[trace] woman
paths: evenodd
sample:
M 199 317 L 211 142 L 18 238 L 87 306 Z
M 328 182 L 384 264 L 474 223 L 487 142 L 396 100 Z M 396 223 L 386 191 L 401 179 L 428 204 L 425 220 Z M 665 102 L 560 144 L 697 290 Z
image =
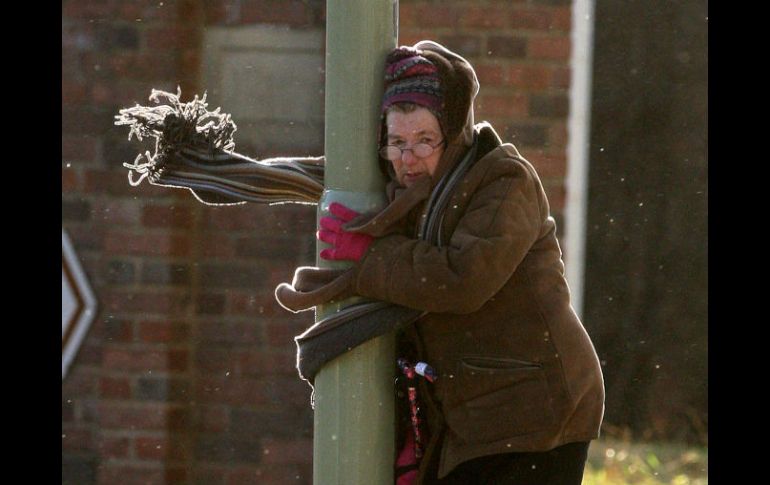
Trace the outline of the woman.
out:
M 377 238 L 367 233 L 363 217 L 335 203 L 330 217 L 322 219 L 318 238 L 332 246 L 321 252 L 321 258 L 355 261 L 350 286 L 354 294 L 422 311 L 422 315 L 402 332 L 399 350 L 408 362 L 425 361 L 437 374 L 433 383 L 417 377 L 419 398 L 426 415 L 418 428 L 403 419 L 400 464 L 417 461 L 413 450 L 416 441 L 425 448 L 417 470 L 406 470 L 403 483 L 487 483 L 580 485 L 589 442 L 598 436 L 605 403 L 601 370 L 593 345 L 571 306 L 555 225 L 544 190 L 535 170 L 511 144 L 503 144 L 489 123 L 474 124 L 472 101 L 479 90 L 475 72 L 466 60 L 435 42 L 425 41 L 395 50 L 387 58 L 385 90 L 382 103 L 381 164 L 390 177 L 388 192 L 392 206 L 403 196 L 412 201 L 398 219 L 391 214 L 390 231 L 380 231 Z

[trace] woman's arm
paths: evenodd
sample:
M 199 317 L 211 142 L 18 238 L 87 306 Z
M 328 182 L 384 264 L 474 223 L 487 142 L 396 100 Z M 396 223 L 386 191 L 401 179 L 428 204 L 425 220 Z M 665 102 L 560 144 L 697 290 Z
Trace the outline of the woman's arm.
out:
M 392 235 L 377 239 L 356 268 L 355 292 L 365 297 L 382 300 L 429 312 L 471 313 L 478 309 L 501 289 L 538 238 L 547 209 L 545 198 L 536 176 L 523 163 L 516 162 L 496 165 L 486 173 L 474 192 L 447 245 L 440 248 L 428 242 L 399 235 Z

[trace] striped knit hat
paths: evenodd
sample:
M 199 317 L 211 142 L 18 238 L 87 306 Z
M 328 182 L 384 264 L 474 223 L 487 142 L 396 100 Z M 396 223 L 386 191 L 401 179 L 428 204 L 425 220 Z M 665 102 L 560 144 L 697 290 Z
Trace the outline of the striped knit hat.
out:
M 387 56 L 385 74 L 385 87 L 382 101 L 381 112 L 384 116 L 387 109 L 394 104 L 405 102 L 416 104 L 430 110 L 440 121 L 443 117 L 443 94 L 437 68 L 432 62 L 424 57 L 416 50 L 410 47 L 403 46 L 395 49 Z
M 480 87 L 474 69 L 464 58 L 435 42 L 424 39 L 412 46 L 402 46 L 394 49 L 386 56 L 384 92 L 381 107 L 380 143 L 384 142 L 384 124 L 386 111 L 389 106 L 401 102 L 410 102 L 429 109 L 436 117 L 449 144 L 459 143 L 469 147 L 472 137 L 473 117 L 473 101 Z

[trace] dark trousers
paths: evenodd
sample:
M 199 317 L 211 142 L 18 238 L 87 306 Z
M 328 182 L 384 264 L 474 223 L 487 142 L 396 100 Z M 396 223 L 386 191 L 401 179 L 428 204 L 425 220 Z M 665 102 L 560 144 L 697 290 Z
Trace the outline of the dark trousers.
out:
M 581 485 L 589 442 L 574 442 L 543 452 L 507 453 L 480 457 L 461 463 L 448 475 L 440 480 L 427 481 L 433 485 L 576 485 Z

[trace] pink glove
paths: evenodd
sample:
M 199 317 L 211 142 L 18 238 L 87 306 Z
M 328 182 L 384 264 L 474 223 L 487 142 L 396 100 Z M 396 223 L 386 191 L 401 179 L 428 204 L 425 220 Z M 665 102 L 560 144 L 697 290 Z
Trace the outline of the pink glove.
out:
M 320 252 L 320 258 L 330 260 L 347 260 L 358 261 L 366 252 L 374 238 L 369 235 L 345 231 L 341 226 L 360 214 L 338 203 L 332 203 L 329 208 L 330 213 L 336 217 L 325 216 L 320 219 L 320 229 L 317 233 L 317 238 L 333 246 Z

